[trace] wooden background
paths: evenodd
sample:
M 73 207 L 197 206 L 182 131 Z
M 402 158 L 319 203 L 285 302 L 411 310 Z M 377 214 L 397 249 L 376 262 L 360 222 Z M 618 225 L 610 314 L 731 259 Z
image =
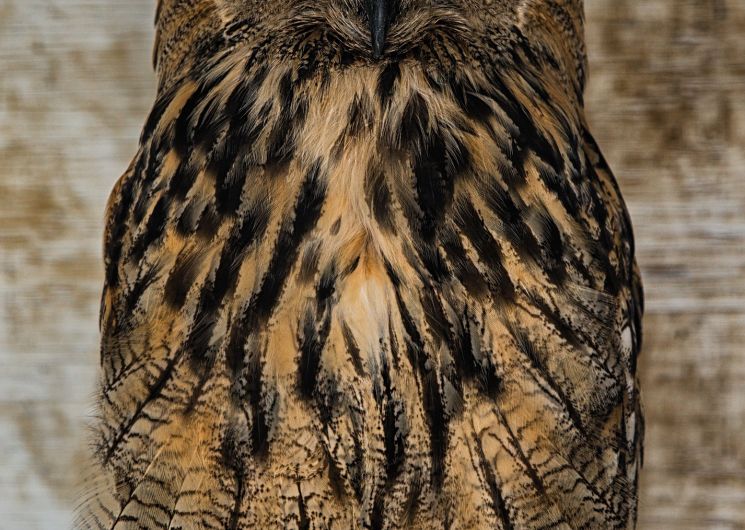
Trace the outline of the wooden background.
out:
M 644 530 L 745 529 L 745 93 L 745 0 L 587 0 L 588 44 L 592 65 L 587 107 L 594 130 L 620 180 L 634 220 L 647 295 L 646 336 L 642 368 L 648 428 L 640 527 Z M 139 130 L 153 97 L 153 77 L 150 67 L 152 0 L 0 0 L 0 529 L 54 529 L 67 527 L 85 450 L 85 426 L 96 371 L 98 298 L 101 281 L 100 243 L 102 212 L 108 191 L 133 154 Z

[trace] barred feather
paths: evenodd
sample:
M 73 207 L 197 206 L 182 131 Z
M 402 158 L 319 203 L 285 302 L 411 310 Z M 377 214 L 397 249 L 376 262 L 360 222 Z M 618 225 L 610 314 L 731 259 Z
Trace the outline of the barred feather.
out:
M 628 215 L 613 177 L 583 119 L 582 94 L 585 72 L 580 1 L 516 0 L 474 6 L 468 1 L 435 9 L 402 0 L 383 59 L 368 54 L 364 26 L 346 4 L 290 2 L 278 16 L 246 1 L 161 1 L 156 52 L 161 87 L 133 163 L 115 187 L 108 209 L 102 315 L 100 418 L 96 424 L 99 494 L 86 502 L 77 526 L 92 529 L 163 528 L 362 528 L 461 529 L 633 528 L 643 429 L 636 370 L 641 334 L 642 296 Z

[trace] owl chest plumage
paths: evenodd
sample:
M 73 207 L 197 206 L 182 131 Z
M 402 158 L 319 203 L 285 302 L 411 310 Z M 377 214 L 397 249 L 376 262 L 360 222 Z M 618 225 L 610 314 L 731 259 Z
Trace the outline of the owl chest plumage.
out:
M 630 229 L 612 177 L 565 93 L 549 93 L 536 73 L 505 64 L 503 70 L 447 69 L 410 59 L 308 72 L 304 60 L 263 63 L 250 54 L 234 53 L 199 75 L 174 84 L 159 99 L 144 130 L 140 152 L 112 195 L 106 244 L 107 284 L 102 303 L 104 390 L 100 458 L 124 486 L 110 502 L 135 511 L 127 501 L 147 481 L 203 485 L 188 498 L 178 495 L 166 506 L 172 522 L 191 517 L 188 507 L 197 506 L 224 527 L 289 528 L 452 528 L 625 527 L 632 505 L 625 493 L 635 478 L 635 458 L 618 457 L 637 450 L 633 383 L 629 395 L 627 335 L 635 342 L 634 305 L 627 294 L 633 278 L 633 258 L 619 235 Z

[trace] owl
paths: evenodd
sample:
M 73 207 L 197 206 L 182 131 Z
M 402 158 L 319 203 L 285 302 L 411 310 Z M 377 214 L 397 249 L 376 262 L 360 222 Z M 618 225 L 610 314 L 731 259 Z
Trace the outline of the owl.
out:
M 114 188 L 108 204 L 104 247 L 105 281 L 101 303 L 101 366 L 93 447 L 94 465 L 76 525 L 86 529 L 476 529 L 629 529 L 635 526 L 643 431 L 637 370 L 643 298 L 629 217 L 616 182 L 589 129 L 582 109 L 586 67 L 582 0 L 160 0 L 154 52 L 159 88 L 133 160 Z

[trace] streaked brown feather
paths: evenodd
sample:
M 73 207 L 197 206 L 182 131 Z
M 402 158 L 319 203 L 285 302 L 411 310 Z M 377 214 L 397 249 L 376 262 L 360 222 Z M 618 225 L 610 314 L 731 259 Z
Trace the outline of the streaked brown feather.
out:
M 391 29 L 391 46 L 380 62 L 368 55 L 348 4 L 292 2 L 276 15 L 248 1 L 159 2 L 156 52 L 160 89 L 133 163 L 115 187 L 109 204 L 105 246 L 106 280 L 102 302 L 102 378 L 96 441 L 100 494 L 87 502 L 77 524 L 81 528 L 501 528 L 633 528 L 643 429 L 636 366 L 641 339 L 642 291 L 634 258 L 631 225 L 617 185 L 584 121 L 582 104 L 585 64 L 580 1 L 529 0 L 420 9 L 414 0 L 401 0 L 401 23 Z

